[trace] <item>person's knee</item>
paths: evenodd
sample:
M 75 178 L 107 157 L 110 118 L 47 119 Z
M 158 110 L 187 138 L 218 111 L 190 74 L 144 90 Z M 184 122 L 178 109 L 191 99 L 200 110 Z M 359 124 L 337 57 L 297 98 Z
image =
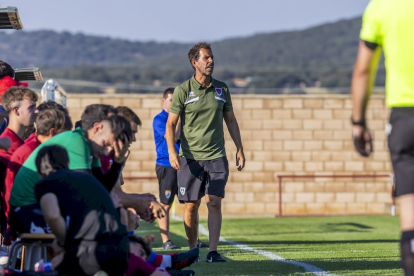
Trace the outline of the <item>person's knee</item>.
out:
M 187 212 L 193 213 L 197 213 L 200 205 L 200 201 L 196 201 L 194 202 L 186 202 L 185 204 L 185 208 Z
M 208 209 L 217 210 L 221 210 L 221 206 L 222 198 L 217 196 L 214 196 L 210 195 L 207 204 Z

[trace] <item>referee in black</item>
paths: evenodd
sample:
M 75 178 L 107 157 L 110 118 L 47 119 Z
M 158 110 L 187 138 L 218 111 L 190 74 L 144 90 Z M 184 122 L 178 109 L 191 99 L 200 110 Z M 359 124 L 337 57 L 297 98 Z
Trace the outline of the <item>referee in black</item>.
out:
M 413 31 L 414 25 L 414 1 L 410 0 L 391 1 L 387 0 L 371 0 L 364 14 L 360 36 L 361 40 L 352 79 L 352 89 L 353 111 L 352 116 L 354 145 L 357 151 L 363 156 L 368 156 L 373 152 L 371 135 L 368 130 L 365 114 L 375 77 L 377 65 L 381 55 L 381 50 L 384 50 L 386 70 L 386 102 L 388 107 L 392 109 L 389 123 L 386 129 L 388 136 L 388 143 L 396 181 L 395 193 L 400 207 L 401 243 L 400 242 L 402 266 L 406 275 L 414 275 L 414 80 L 413 76 L 414 68 L 414 53 L 413 49 L 414 41 Z

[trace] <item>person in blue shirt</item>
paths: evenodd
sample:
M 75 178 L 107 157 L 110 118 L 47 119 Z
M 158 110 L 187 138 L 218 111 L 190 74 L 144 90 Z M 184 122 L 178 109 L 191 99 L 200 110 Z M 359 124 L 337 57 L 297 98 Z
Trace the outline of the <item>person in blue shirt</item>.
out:
M 156 164 L 156 172 L 159 184 L 159 197 L 161 205 L 163 206 L 167 214 L 164 218 L 158 220 L 160 230 L 163 243 L 163 249 L 178 249 L 180 248 L 172 243 L 169 237 L 169 212 L 173 203 L 178 190 L 177 189 L 177 171 L 170 165 L 167 145 L 165 137 L 166 125 L 169 114 L 169 110 L 171 105 L 174 88 L 167 88 L 163 94 L 163 110 L 153 119 L 153 125 L 154 137 L 157 155 Z M 178 154 L 180 147 L 180 127 L 177 123 L 175 149 Z

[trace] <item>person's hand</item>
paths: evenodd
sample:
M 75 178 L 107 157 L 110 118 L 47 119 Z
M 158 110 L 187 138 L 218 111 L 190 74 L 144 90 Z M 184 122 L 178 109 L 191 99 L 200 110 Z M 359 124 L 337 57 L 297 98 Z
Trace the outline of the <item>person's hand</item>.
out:
M 0 137 L 0 149 L 4 149 L 2 150 L 8 151 L 8 149 L 9 149 L 11 145 L 11 141 L 10 139 L 6 137 L 2 137 L 1 139 Z
M 133 229 L 137 229 L 139 226 L 139 222 L 141 219 L 140 217 L 133 208 L 128 208 L 127 210 L 136 216 L 134 217 L 135 221 L 135 228 Z
M 368 157 L 373 151 L 373 146 L 372 139 L 371 135 L 369 131 L 366 127 L 356 125 L 352 127 L 354 128 L 352 133 L 354 146 L 356 150 L 361 156 Z
M 132 195 L 135 199 L 136 198 L 133 202 L 133 206 L 131 206 L 142 219 L 146 220 L 151 218 L 151 214 L 150 207 L 151 203 L 154 199 L 154 196 L 151 194 L 134 194 Z
M 165 210 L 161 205 L 160 203 L 156 201 L 152 201 L 151 203 L 150 210 L 151 210 L 154 217 L 155 218 L 161 219 L 167 215 Z
M 238 171 L 240 171 L 244 168 L 245 164 L 245 157 L 244 155 L 243 148 L 242 148 L 238 149 L 238 150 L 236 154 L 236 166 Z
M 128 135 L 123 134 L 123 139 L 119 139 L 113 143 L 114 155 L 114 160 L 116 163 L 121 164 L 127 159 L 129 153 L 130 139 L 126 136 Z
M 65 253 L 65 251 L 61 252 L 53 257 L 51 261 L 51 266 L 52 270 L 56 270 L 56 266 L 57 268 L 63 261 Z
M 127 229 L 128 233 L 129 231 L 133 231 L 139 227 L 139 216 L 135 214 L 129 210 L 127 210 L 128 220 Z
M 58 240 L 56 239 L 55 238 L 52 244 L 52 248 L 55 254 L 56 255 L 57 255 L 65 251 L 64 247 L 62 247 L 58 244 Z
M 169 156 L 169 160 L 172 167 L 178 171 L 180 170 L 180 165 L 178 155 L 177 153 L 173 153 L 175 154 L 170 154 Z

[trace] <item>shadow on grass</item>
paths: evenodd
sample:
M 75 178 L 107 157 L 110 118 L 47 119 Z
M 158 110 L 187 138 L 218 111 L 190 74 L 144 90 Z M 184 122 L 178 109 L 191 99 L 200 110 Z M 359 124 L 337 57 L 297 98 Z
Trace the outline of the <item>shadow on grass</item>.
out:
M 336 227 L 341 227 L 348 226 L 355 227 L 361 229 L 375 229 L 375 228 L 370 226 L 358 223 L 348 222 L 344 223 L 329 223 L 325 224 L 326 226 L 335 228 Z

